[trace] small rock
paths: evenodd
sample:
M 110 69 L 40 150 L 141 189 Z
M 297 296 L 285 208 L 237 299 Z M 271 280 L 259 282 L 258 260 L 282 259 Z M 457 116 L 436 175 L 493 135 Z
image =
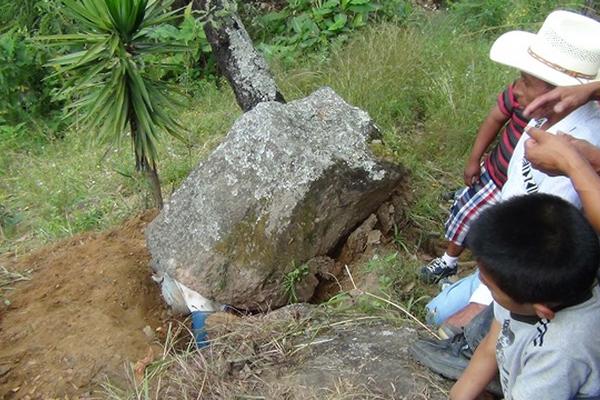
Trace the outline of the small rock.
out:
M 372 230 L 374 231 L 369 232 L 367 236 L 367 245 L 369 245 L 380 244 L 381 242 L 382 235 L 381 231 L 377 230 Z
M 0 364 L 0 377 L 2 377 L 6 375 L 10 372 L 11 368 L 10 366 L 1 366 Z
M 230 313 L 222 312 L 216 312 L 211 314 L 206 318 L 204 328 L 207 333 L 211 339 L 216 338 L 232 330 L 233 326 L 240 321 L 240 317 L 236 315 Z
M 373 230 L 378 221 L 375 214 L 371 214 L 355 231 L 350 234 L 342 249 L 341 255 L 338 260 L 339 261 L 345 264 L 349 264 L 356 256 L 364 252 L 366 248 L 368 239 L 369 232 Z
M 387 202 L 380 206 L 376 213 L 380 227 L 381 226 L 382 233 L 387 234 L 393 230 L 394 224 L 394 219 L 395 209 L 393 205 Z
M 155 338 L 155 334 L 152 328 L 148 325 L 146 325 L 142 330 L 145 335 L 149 340 L 153 340 Z
M 296 304 L 291 304 L 270 312 L 262 316 L 262 320 L 266 321 L 293 320 L 299 320 L 307 317 L 313 312 L 315 307 L 313 305 L 306 303 L 294 303 Z

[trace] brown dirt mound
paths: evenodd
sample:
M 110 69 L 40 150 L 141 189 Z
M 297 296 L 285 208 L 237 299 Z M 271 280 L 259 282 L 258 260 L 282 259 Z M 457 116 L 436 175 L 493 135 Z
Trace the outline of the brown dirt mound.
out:
M 30 281 L 17 284 L 7 297 L 11 305 L 0 305 L 0 399 L 91 398 L 107 378 L 117 383 L 124 381 L 126 363 L 142 359 L 155 344 L 143 330 L 148 325 L 155 332 L 164 332 L 167 315 L 157 286 L 152 282 L 143 230 L 156 213 L 149 212 L 125 223 L 122 227 L 105 233 L 80 235 L 39 250 L 13 261 L 8 269 L 17 270 L 34 269 Z

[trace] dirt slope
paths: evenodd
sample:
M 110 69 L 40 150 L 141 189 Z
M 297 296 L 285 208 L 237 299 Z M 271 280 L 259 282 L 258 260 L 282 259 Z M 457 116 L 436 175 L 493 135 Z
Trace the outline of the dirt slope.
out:
M 126 362 L 133 362 L 144 358 L 153 342 L 142 330 L 149 325 L 153 331 L 163 326 L 167 317 L 157 286 L 150 279 L 149 259 L 142 231 L 155 214 L 148 213 L 133 219 L 116 229 L 106 233 L 81 235 L 21 257 L 8 267 L 14 270 L 34 269 L 30 281 L 17 284 L 14 291 L 9 293 L 10 306 L 0 305 L 0 398 L 7 399 L 89 398 L 98 396 L 99 386 L 107 377 L 121 383 L 124 378 Z

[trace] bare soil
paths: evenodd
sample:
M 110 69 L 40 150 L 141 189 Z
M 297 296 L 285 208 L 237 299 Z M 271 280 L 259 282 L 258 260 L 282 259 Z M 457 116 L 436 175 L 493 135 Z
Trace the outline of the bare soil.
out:
M 157 285 L 152 281 L 143 230 L 156 213 L 148 212 L 129 221 L 113 231 L 80 235 L 38 250 L 25 256 L 13 257 L 7 262 L 1 261 L 10 271 L 34 269 L 30 281 L 18 283 L 7 296 L 10 305 L 0 304 L 0 399 L 98 398 L 102 383 L 109 379 L 117 384 L 124 383 L 127 364 L 142 360 L 152 348 L 158 353 L 158 342 L 163 338 L 168 317 Z

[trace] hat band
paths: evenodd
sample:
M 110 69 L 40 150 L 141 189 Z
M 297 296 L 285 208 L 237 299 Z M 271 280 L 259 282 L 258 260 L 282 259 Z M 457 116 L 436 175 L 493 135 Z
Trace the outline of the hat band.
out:
M 545 59 L 537 54 L 529 46 L 528 53 L 535 59 L 555 70 L 565 74 L 571 77 L 576 78 L 591 80 L 595 78 L 595 75 L 590 75 L 567 69 L 551 62 Z

